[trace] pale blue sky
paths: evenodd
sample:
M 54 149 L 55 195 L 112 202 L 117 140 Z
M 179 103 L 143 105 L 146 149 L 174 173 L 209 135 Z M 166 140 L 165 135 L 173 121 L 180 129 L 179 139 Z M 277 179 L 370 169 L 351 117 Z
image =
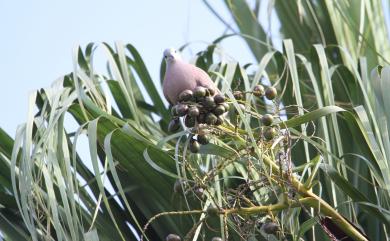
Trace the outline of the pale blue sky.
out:
M 117 40 L 132 43 L 140 52 L 153 77 L 158 81 L 160 63 L 163 50 L 167 47 L 178 47 L 188 41 L 205 41 L 210 42 L 221 35 L 225 28 L 208 10 L 200 0 L 141 1 L 94 1 L 90 0 L 76 1 L 24 1 L 17 0 L 13 1 L 0 1 L 0 23 L 1 39 L 0 52 L 2 60 L 0 66 L 1 80 L 0 97 L 0 109 L 3 114 L 0 118 L 0 126 L 13 136 L 15 132 L 17 125 L 25 121 L 27 113 L 28 94 L 35 89 L 48 86 L 58 77 L 72 71 L 72 48 L 77 44 L 85 45 L 90 42 L 104 41 L 112 43 Z M 226 48 L 235 58 L 247 62 L 253 60 L 242 40 L 236 38 L 225 42 Z M 221 1 L 215 1 L 216 6 L 227 20 L 231 19 Z M 205 44 L 194 44 L 192 48 L 196 51 L 204 48 Z

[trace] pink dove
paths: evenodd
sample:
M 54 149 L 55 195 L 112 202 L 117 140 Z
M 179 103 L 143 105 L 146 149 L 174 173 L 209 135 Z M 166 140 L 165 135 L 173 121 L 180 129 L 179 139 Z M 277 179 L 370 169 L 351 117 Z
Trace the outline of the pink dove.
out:
M 217 94 L 219 91 L 207 73 L 201 69 L 197 67 L 182 60 L 180 55 L 178 51 L 172 48 L 164 50 L 164 56 L 166 63 L 166 69 L 165 76 L 163 82 L 163 91 L 164 95 L 168 101 L 172 104 L 176 104 L 178 100 L 178 97 L 182 91 L 187 90 L 194 90 L 198 86 L 214 89 Z

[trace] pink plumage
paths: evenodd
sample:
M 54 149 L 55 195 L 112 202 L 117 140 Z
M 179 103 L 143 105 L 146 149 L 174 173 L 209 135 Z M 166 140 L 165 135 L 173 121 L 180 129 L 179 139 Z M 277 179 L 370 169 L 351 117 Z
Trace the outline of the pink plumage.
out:
M 178 97 L 182 91 L 189 89 L 190 90 L 194 90 L 195 87 L 200 86 L 213 89 L 217 92 L 219 92 L 214 83 L 206 72 L 199 68 L 191 64 L 184 62 L 177 51 L 171 48 L 164 51 L 164 57 L 166 61 L 166 69 L 165 76 L 163 82 L 163 91 L 164 95 L 168 101 L 172 104 L 176 104 Z

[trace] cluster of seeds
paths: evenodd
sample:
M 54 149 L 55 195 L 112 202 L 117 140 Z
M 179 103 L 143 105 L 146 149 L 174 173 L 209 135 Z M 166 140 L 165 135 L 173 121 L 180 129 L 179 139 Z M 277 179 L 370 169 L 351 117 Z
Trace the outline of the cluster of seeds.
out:
M 177 131 L 180 127 L 180 117 L 184 118 L 184 123 L 186 127 L 191 128 L 201 124 L 205 124 L 211 126 L 213 125 L 218 126 L 224 123 L 223 114 L 229 110 L 229 106 L 225 101 L 225 97 L 219 93 L 215 93 L 215 90 L 199 86 L 192 90 L 185 90 L 179 95 L 177 104 L 171 108 L 172 119 L 169 124 L 168 129 L 171 133 Z M 189 148 L 191 152 L 196 153 L 200 150 L 200 145 L 205 145 L 209 143 L 209 137 L 205 134 L 198 134 L 196 139 L 191 137 Z
M 171 112 L 173 117 L 169 125 L 169 131 L 173 132 L 178 130 L 180 126 L 179 117 L 183 117 L 184 119 L 185 126 L 189 128 L 193 127 L 197 124 L 220 125 L 223 123 L 223 119 L 222 115 L 229 109 L 229 105 L 225 101 L 225 97 L 220 94 L 216 94 L 214 90 L 199 86 L 192 90 L 185 90 L 180 94 L 178 99 L 179 103 L 172 107 Z
M 223 118 L 223 114 L 229 110 L 229 105 L 227 104 L 223 95 L 214 92 L 214 90 L 202 87 L 198 87 L 193 90 L 185 90 L 180 94 L 178 103 L 171 108 L 172 119 L 169 125 L 169 131 L 174 132 L 180 128 L 180 116 L 184 119 L 185 126 L 189 128 L 196 127 L 202 123 L 206 128 L 196 128 L 190 135 L 190 139 L 188 148 L 193 153 L 199 152 L 201 145 L 205 145 L 209 143 L 210 139 L 208 132 L 204 130 L 209 126 L 220 125 L 224 122 Z M 270 141 L 278 134 L 278 129 L 275 125 L 274 120 L 274 115 L 270 114 L 263 114 L 260 119 L 261 123 L 260 139 Z M 185 195 L 186 191 L 182 188 L 190 188 L 199 199 L 203 201 L 204 193 L 204 189 L 195 185 L 191 187 L 189 184 L 178 179 L 174 185 L 174 192 Z M 273 87 L 265 87 L 262 85 L 256 85 L 250 93 L 257 97 L 264 97 L 268 100 L 273 101 L 277 96 L 277 90 Z M 260 227 L 266 235 L 275 234 L 280 231 L 279 224 L 269 220 Z M 246 92 L 238 91 L 234 91 L 233 96 L 239 102 L 239 106 L 243 112 L 247 111 L 242 103 L 244 100 Z M 211 204 L 206 211 L 207 215 L 211 217 L 218 217 L 222 211 L 217 207 Z M 166 237 L 166 241 L 181 241 L 181 237 L 175 234 L 170 234 Z M 221 237 L 214 237 L 211 241 L 222 241 Z

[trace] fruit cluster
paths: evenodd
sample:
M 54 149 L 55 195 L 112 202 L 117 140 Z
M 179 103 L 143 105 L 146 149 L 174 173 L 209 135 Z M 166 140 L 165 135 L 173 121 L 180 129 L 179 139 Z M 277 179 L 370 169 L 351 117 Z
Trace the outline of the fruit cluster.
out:
M 197 124 L 217 125 L 221 125 L 223 123 L 223 119 L 222 115 L 229 110 L 229 105 L 225 101 L 225 97 L 219 93 L 215 93 L 216 90 L 199 86 L 192 90 L 185 90 L 179 95 L 178 99 L 178 103 L 172 107 L 171 112 L 173 117 L 167 129 L 171 132 L 175 132 L 180 128 L 180 124 L 179 117 L 183 117 L 185 126 L 189 128 L 193 127 Z

